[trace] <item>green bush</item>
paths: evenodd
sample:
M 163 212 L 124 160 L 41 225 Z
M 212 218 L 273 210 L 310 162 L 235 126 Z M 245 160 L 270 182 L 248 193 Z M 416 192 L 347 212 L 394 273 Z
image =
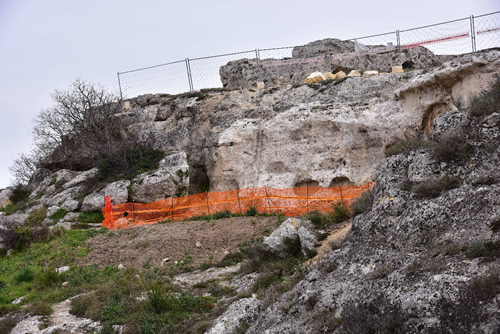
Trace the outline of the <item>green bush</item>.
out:
M 4 207 L 0 208 L 0 211 L 5 213 L 7 215 L 11 215 L 17 211 L 17 205 L 13 203 L 10 203 Z
M 63 218 L 64 218 L 67 213 L 67 211 L 61 208 L 60 208 L 53 214 L 49 217 L 52 219 L 57 223 L 58 222 Z
M 228 210 L 224 211 L 216 212 L 212 217 L 212 219 L 217 219 L 230 218 L 231 216 L 231 212 Z
M 102 160 L 99 166 L 99 171 L 97 177 L 100 181 L 101 180 L 131 179 L 140 174 L 158 168 L 159 161 L 164 157 L 165 152 L 155 149 L 141 146 L 137 146 L 130 149 L 120 151 L 109 157 Z
M 60 283 L 61 283 L 64 277 L 64 274 L 60 275 L 62 274 L 57 273 L 54 266 L 51 266 L 47 268 L 44 268 L 40 271 L 35 274 L 35 280 L 38 286 L 42 288 L 46 288 L 51 287 Z
M 495 80 L 492 85 L 489 89 L 483 91 L 471 100 L 469 110 L 469 112 L 472 116 L 477 117 L 486 116 L 495 112 L 500 111 L 500 77 L 497 73 Z
M 257 207 L 253 206 L 252 206 L 248 208 L 246 212 L 246 216 L 256 216 L 258 213 Z
M 16 283 L 29 282 L 33 281 L 35 277 L 35 274 L 32 268 L 28 266 L 25 266 L 27 267 L 23 267 L 14 277 L 14 280 Z
M 47 216 L 46 217 L 47 211 L 47 207 L 43 205 L 40 209 L 32 211 L 29 215 L 26 221 L 30 226 L 36 226 L 40 225 Z
M 360 197 L 354 200 L 351 204 L 352 216 L 354 217 L 360 214 L 371 211 L 374 197 L 372 191 L 366 191 L 362 193 Z
M 331 219 L 318 210 L 314 210 L 309 212 L 306 216 L 308 220 L 310 220 L 313 225 L 318 229 L 324 229 L 330 226 L 332 223 Z
M 39 301 L 35 302 L 29 306 L 29 312 L 34 315 L 43 316 L 47 316 L 53 313 L 53 310 L 51 306 L 46 303 L 42 301 Z
M 13 190 L 13 192 L 10 198 L 11 202 L 15 204 L 16 204 L 20 202 L 28 202 L 30 193 L 29 192 L 25 187 L 21 185 L 17 185 Z
M 104 217 L 101 211 L 88 211 L 86 212 L 82 212 L 78 217 L 78 221 L 83 224 L 101 224 L 104 219 Z
M 458 178 L 446 175 L 440 178 L 433 178 L 425 180 L 417 184 L 412 187 L 412 191 L 417 194 L 418 198 L 434 198 L 440 196 L 443 191 L 454 189 L 459 187 L 462 181 Z
M 332 223 L 336 224 L 341 223 L 349 219 L 351 216 L 350 212 L 348 207 L 344 201 L 338 201 L 332 205 L 333 210 L 329 215 L 330 220 L 331 219 Z

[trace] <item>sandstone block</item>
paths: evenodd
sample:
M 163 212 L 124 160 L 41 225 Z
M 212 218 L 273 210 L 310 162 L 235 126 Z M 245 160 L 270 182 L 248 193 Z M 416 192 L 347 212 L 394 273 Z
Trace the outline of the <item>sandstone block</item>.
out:
M 335 74 L 335 79 L 340 80 L 338 79 L 342 79 L 346 77 L 346 73 L 344 71 L 340 71 Z
M 393 66 L 392 69 L 392 73 L 393 73 L 397 74 L 404 73 L 402 66 Z
M 330 72 L 324 72 L 323 75 L 324 76 L 326 80 L 331 80 L 336 79 L 336 75 L 335 75 Z
M 378 75 L 380 73 L 377 71 L 366 71 L 363 73 L 363 77 L 373 77 Z
M 358 70 L 351 70 L 347 76 L 350 77 L 355 77 L 360 76 L 360 74 Z
M 305 80 L 306 83 L 312 83 L 319 82 L 325 80 L 325 79 L 324 75 L 320 72 L 314 72 L 310 74 Z

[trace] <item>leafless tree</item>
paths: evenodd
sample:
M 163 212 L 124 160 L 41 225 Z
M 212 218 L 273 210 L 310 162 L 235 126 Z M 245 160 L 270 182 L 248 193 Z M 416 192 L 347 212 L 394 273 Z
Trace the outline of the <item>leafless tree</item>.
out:
M 35 149 L 28 153 L 20 153 L 14 161 L 12 165 L 9 169 L 14 179 L 14 184 L 27 184 L 31 178 L 37 167 L 38 162 L 41 157 L 41 152 Z
M 127 133 L 124 118 L 115 116 L 122 111 L 119 96 L 106 90 L 103 86 L 78 78 L 71 85 L 67 90 L 55 90 L 52 96 L 54 103 L 52 107 L 42 110 L 35 118 L 32 132 L 34 140 L 34 148 L 29 154 L 21 153 L 10 169 L 16 182 L 26 184 L 42 161 L 50 156 L 56 157 L 56 160 L 62 162 L 60 168 L 70 168 L 77 166 L 84 168 L 91 167 L 114 152 L 123 149 L 123 146 L 134 141 L 131 135 Z M 80 161 L 85 161 L 84 165 Z
M 55 103 L 53 107 L 44 110 L 36 117 L 33 132 L 35 144 L 40 151 L 47 155 L 57 148 L 62 149 L 64 154 L 69 156 L 72 149 L 71 145 L 62 145 L 65 140 L 72 140 L 101 155 L 112 150 L 112 146 L 120 136 L 120 127 L 117 122 L 115 115 L 121 111 L 118 95 L 109 92 L 100 85 L 88 82 L 79 78 L 66 90 L 56 90 L 52 96 Z

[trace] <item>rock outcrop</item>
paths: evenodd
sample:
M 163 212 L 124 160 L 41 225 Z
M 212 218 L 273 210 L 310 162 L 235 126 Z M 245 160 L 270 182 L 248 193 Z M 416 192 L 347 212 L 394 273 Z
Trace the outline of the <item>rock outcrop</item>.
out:
M 399 58 L 399 54 L 394 46 L 366 46 L 367 50 L 376 49 L 377 53 L 369 54 L 355 54 L 355 43 L 351 41 L 341 41 L 337 39 L 326 39 L 309 43 L 305 45 L 294 47 L 292 51 L 292 58 L 280 60 L 274 59 L 262 59 L 259 64 L 255 59 L 243 59 L 230 62 L 220 68 L 219 73 L 224 87 L 230 89 L 244 89 L 255 88 L 259 81 L 264 82 L 266 86 L 289 84 L 301 84 L 305 78 L 314 72 L 332 72 L 343 71 L 347 73 L 352 70 L 376 70 L 384 72 L 391 72 L 392 66 L 401 65 L 405 68 L 426 68 L 438 66 L 452 57 L 435 55 L 425 47 L 419 47 L 409 48 L 401 51 L 401 62 Z
M 456 333 L 498 333 L 500 326 L 500 315 L 498 308 L 500 267 L 498 259 L 500 244 L 500 184 L 496 176 L 500 175 L 500 114 L 494 113 L 486 117 L 471 118 L 463 112 L 451 111 L 438 116 L 433 123 L 433 135 L 439 145 L 452 145 L 439 139 L 462 130 L 465 136 L 461 139 L 470 155 L 467 159 L 443 161 L 437 158 L 434 149 L 423 148 L 390 157 L 382 167 L 376 183 L 372 210 L 355 218 L 351 229 L 340 248 L 327 254 L 302 281 L 263 312 L 246 333 L 362 333 L 371 332 L 416 333 L 435 333 L 444 331 Z M 405 183 L 421 184 L 442 177 L 456 178 L 463 181 L 450 189 L 431 196 L 420 190 L 409 190 Z
M 185 155 L 189 169 L 189 192 L 195 193 L 201 190 L 221 191 L 239 188 L 266 186 L 281 188 L 292 187 L 302 182 L 312 182 L 320 186 L 334 186 L 338 179 L 346 179 L 352 184 L 361 184 L 373 180 L 384 159 L 384 149 L 400 139 L 424 130 L 429 133 L 434 117 L 440 113 L 454 109 L 459 101 L 465 101 L 483 87 L 498 70 L 500 51 L 479 52 L 475 57 L 462 56 L 439 67 L 413 71 L 402 74 L 383 73 L 373 77 L 350 77 L 337 81 L 305 85 L 225 92 L 208 92 L 189 94 L 175 98 L 149 95 L 130 100 L 130 109 L 121 114 L 130 122 L 129 130 L 137 134 L 140 140 L 153 142 L 156 148 L 169 152 Z M 168 193 L 173 184 L 167 185 L 169 177 L 165 174 L 158 179 L 162 185 L 161 193 Z M 143 200 L 159 198 L 162 194 L 148 195 L 144 193 Z M 136 195 L 141 192 L 139 182 L 135 182 Z M 57 166 L 63 161 L 52 161 Z

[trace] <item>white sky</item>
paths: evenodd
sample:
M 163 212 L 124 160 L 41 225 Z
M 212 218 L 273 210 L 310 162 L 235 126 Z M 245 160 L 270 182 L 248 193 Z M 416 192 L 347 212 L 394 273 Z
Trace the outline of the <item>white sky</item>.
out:
M 54 89 L 65 89 L 79 76 L 88 80 L 101 83 L 110 89 L 117 89 L 117 72 L 178 60 L 255 49 L 298 45 L 325 38 L 345 39 L 411 28 L 500 10 L 500 0 L 483 0 L 355 1 L 312 0 L 304 1 L 289 0 L 217 1 L 168 1 L 92 0 L 80 1 L 58 0 L 0 0 L 0 188 L 8 186 L 11 178 L 8 168 L 19 153 L 30 149 L 32 120 L 40 110 L 52 106 L 50 95 Z

